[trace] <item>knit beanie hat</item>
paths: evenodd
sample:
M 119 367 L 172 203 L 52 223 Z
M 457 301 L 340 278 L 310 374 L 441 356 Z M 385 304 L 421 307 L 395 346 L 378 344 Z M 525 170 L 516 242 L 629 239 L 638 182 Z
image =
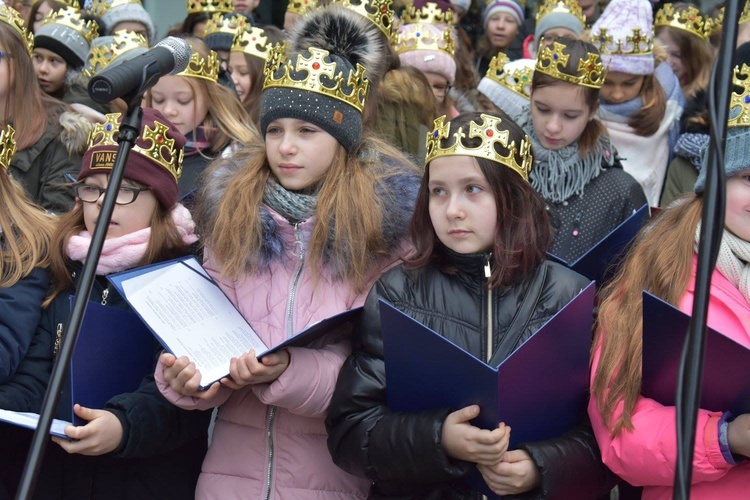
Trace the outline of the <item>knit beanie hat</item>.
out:
M 148 44 L 144 37 L 138 33 L 122 30 L 110 36 L 102 36 L 97 38 L 93 41 L 87 58 L 86 65 L 83 70 L 83 75 L 90 78 L 99 73 L 107 67 L 113 67 L 144 53 L 148 50 Z
M 246 15 L 241 13 L 235 13 L 227 14 L 215 13 L 208 20 L 205 28 L 203 40 L 208 47 L 215 51 L 230 51 L 234 38 L 240 33 L 252 25 L 250 18 Z
M 455 82 L 456 64 L 454 57 L 455 45 L 451 28 L 441 28 L 434 24 L 420 23 L 418 24 L 409 24 L 400 26 L 395 42 L 395 49 L 402 65 L 416 67 L 424 73 L 435 73 L 445 77 L 450 86 Z
M 178 180 L 182 170 L 183 148 L 187 139 L 158 111 L 151 108 L 143 108 L 141 131 L 131 152 L 125 169 L 124 178 L 149 187 L 160 204 L 167 210 L 171 209 L 178 200 Z M 97 173 L 110 173 L 113 168 L 118 150 L 116 138 L 122 118 L 120 113 L 107 114 L 104 124 L 95 124 L 89 136 L 88 151 L 83 155 L 82 169 L 78 177 L 79 181 Z
M 538 43 L 542 36 L 549 30 L 555 28 L 564 28 L 569 30 L 579 36 L 583 33 L 585 22 L 585 18 L 579 5 L 576 0 L 546 0 L 539 8 L 536 18 L 535 39 Z
M 536 61 L 532 59 L 521 59 L 510 62 L 505 54 L 500 53 L 492 59 L 486 76 L 482 78 L 477 89 L 486 96 L 499 108 L 515 119 L 523 112 L 523 107 L 529 104 L 531 85 Z
M 80 70 L 85 64 L 92 42 L 97 36 L 98 25 L 94 20 L 84 21 L 81 17 L 80 10 L 72 7 L 68 7 L 55 11 L 50 11 L 44 19 L 34 38 L 34 47 L 47 49 L 60 56 L 72 70 Z
M 138 22 L 147 27 L 149 46 L 155 41 L 155 28 L 152 19 L 139 0 L 98 0 L 92 3 L 91 11 L 100 17 L 104 25 L 107 34 L 111 34 L 116 25 L 123 22 Z
M 495 13 L 503 12 L 511 14 L 514 18 L 519 26 L 522 25 L 525 19 L 524 6 L 519 2 L 512 0 L 487 0 L 487 4 L 483 14 L 483 25 L 486 31 L 489 20 Z
M 608 66 L 609 70 L 634 75 L 648 75 L 653 73 L 654 69 L 653 40 L 653 12 L 649 0 L 612 0 L 591 28 L 591 41 L 600 50 L 604 67 Z

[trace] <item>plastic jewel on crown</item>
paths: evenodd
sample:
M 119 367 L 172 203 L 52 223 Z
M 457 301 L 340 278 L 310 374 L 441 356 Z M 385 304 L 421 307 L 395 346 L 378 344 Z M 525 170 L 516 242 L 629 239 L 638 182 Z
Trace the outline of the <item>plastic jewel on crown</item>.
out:
M 92 46 L 88 56 L 88 62 L 87 66 L 83 71 L 84 76 L 92 77 L 107 67 L 114 61 L 121 56 L 132 50 L 141 48 L 148 49 L 148 43 L 145 38 L 141 34 L 124 30 L 116 31 L 111 41 L 106 44 Z
M 750 127 L 750 67 L 746 63 L 741 66 L 735 66 L 733 73 L 733 85 L 742 88 L 742 93 L 738 94 L 733 91 L 730 98 L 730 107 L 729 105 L 730 114 L 737 114 L 728 120 L 728 127 L 736 127 L 741 126 L 746 127 Z
M 79 33 L 90 45 L 94 38 L 98 38 L 98 24 L 93 20 L 85 21 L 81 18 L 81 14 L 79 9 L 71 7 L 66 7 L 55 11 L 53 10 L 49 11 L 42 21 L 41 26 L 49 24 L 56 24 L 68 27 Z
M 546 47 L 544 43 L 540 43 L 540 48 L 536 64 L 535 71 L 539 72 L 560 80 L 575 84 L 597 89 L 601 88 L 605 80 L 607 71 L 603 66 L 599 54 L 588 52 L 586 58 L 579 61 L 576 74 L 575 76 L 569 75 L 563 71 L 568 62 L 569 56 L 562 51 L 567 47 L 559 42 L 553 42 L 552 47 Z
M 691 5 L 687 5 L 683 10 L 676 11 L 673 4 L 667 3 L 662 6 L 662 8 L 657 11 L 654 22 L 654 28 L 663 27 L 672 27 L 686 31 L 704 40 L 708 39 L 707 38 L 705 17 L 699 9 Z
M 501 52 L 491 59 L 488 70 L 485 76 L 491 80 L 528 99 L 530 98 L 530 91 L 534 70 L 534 66 L 521 67 L 510 70 L 507 65 L 510 62 L 508 56 Z
M 301 16 L 318 7 L 318 0 L 291 0 L 287 7 L 287 12 L 293 12 Z
M 348 9 L 352 10 L 365 17 L 382 31 L 389 41 L 392 35 L 394 14 L 392 6 L 393 0 L 336 0 L 334 3 Z
M 427 134 L 426 149 L 426 164 L 437 158 L 445 156 L 469 156 L 491 160 L 506 166 L 520 175 L 527 181 L 533 162 L 530 139 L 525 135 L 519 146 L 513 141 L 509 142 L 509 131 L 502 124 L 502 119 L 482 113 L 482 123 L 477 123 L 473 121 L 469 123 L 468 138 L 480 138 L 482 142 L 477 148 L 466 147 L 463 142 L 467 135 L 462 126 L 453 133 L 455 140 L 453 144 L 446 148 L 441 148 L 440 141 L 449 138 L 450 123 L 445 122 L 445 115 L 435 119 L 435 130 Z M 504 150 L 507 154 L 499 154 L 497 146 Z M 516 159 L 517 155 L 521 157 L 521 164 Z
M 453 57 L 455 54 L 455 42 L 452 33 L 452 28 L 444 28 L 441 38 L 434 38 L 424 23 L 410 24 L 403 28 L 402 31 L 394 35 L 394 49 L 399 54 L 406 52 L 418 50 L 442 51 Z
M 438 4 L 431 2 L 427 2 L 422 8 L 416 9 L 413 4 L 407 5 L 401 16 L 400 20 L 404 24 L 426 23 L 430 24 L 447 25 L 454 25 L 454 15 L 453 10 L 443 10 L 438 7 Z
M 187 14 L 204 13 L 212 13 L 216 12 L 221 13 L 230 13 L 234 11 L 233 0 L 188 0 L 187 5 Z
M 0 166 L 6 170 L 8 169 L 16 151 L 15 130 L 10 124 L 0 129 Z
M 32 33 L 26 29 L 23 20 L 18 12 L 2 3 L 0 3 L 0 21 L 12 27 L 20 36 L 27 48 L 29 55 L 33 54 L 34 42 L 34 37 Z
M 263 29 L 256 27 L 249 27 L 236 35 L 231 48 L 230 52 L 241 52 L 266 60 L 273 44 L 269 43 L 267 38 Z
M 125 5 L 132 4 L 142 5 L 141 0 L 110 0 L 108 3 L 108 0 L 93 0 L 90 5 L 89 10 L 94 16 L 101 17 L 105 13 L 113 8 L 118 7 Z
M 206 58 L 196 51 L 192 51 L 189 62 L 185 70 L 177 74 L 177 76 L 200 78 L 215 82 L 217 82 L 220 68 L 220 62 L 217 53 L 211 50 Z
M 240 14 L 232 16 L 226 16 L 220 13 L 214 13 L 209 19 L 206 24 L 204 32 L 204 38 L 210 35 L 218 33 L 223 33 L 235 36 L 243 30 L 247 29 L 250 25 L 244 15 Z
M 653 38 L 647 33 L 641 33 L 640 27 L 632 30 L 630 35 L 626 36 L 624 40 L 614 40 L 612 36 L 607 33 L 607 28 L 602 28 L 597 32 L 592 32 L 590 36 L 591 43 L 598 48 L 601 54 L 612 55 L 647 55 L 653 53 Z
M 552 13 L 566 13 L 572 15 L 580 21 L 582 26 L 586 26 L 586 20 L 581 8 L 578 4 L 577 0 L 545 0 L 539 8 L 536 17 L 537 24 L 545 15 Z
M 355 69 L 351 70 L 345 75 L 343 71 L 337 70 L 336 64 L 325 60 L 329 55 L 328 51 L 312 47 L 308 49 L 310 57 L 305 57 L 302 53 L 297 56 L 295 65 L 285 54 L 285 44 L 274 45 L 270 52 L 264 71 L 264 89 L 276 87 L 290 88 L 322 94 L 341 101 L 362 112 L 369 89 L 370 83 L 365 74 L 365 67 L 358 63 Z M 328 83 L 324 82 L 322 77 L 326 78 Z M 349 89 L 342 88 L 344 85 Z

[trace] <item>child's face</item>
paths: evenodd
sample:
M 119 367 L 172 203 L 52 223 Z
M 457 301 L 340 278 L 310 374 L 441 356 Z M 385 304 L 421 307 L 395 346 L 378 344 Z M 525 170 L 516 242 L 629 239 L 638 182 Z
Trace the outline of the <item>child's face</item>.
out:
M 151 191 L 140 191 L 133 203 L 125 205 L 116 204 L 112 216 L 106 237 L 107 239 L 122 236 L 150 227 L 151 221 L 158 204 L 157 200 Z M 87 231 L 92 234 L 101 211 L 104 195 L 102 194 L 95 203 L 82 203 L 83 207 L 84 223 Z M 104 174 L 96 174 L 88 177 L 84 180 L 85 184 L 102 188 L 106 188 L 108 184 L 108 176 Z M 121 189 L 125 187 L 138 187 L 133 183 L 123 178 Z
M 581 86 L 564 82 L 533 89 L 531 96 L 531 114 L 533 128 L 543 147 L 552 150 L 558 150 L 574 143 L 579 139 L 589 121 L 594 118 L 596 109 L 591 109 L 585 102 L 584 90 Z
M 63 87 L 67 69 L 67 65 L 64 59 L 57 54 L 47 49 L 41 48 L 34 48 L 32 60 L 37 81 L 45 93 L 50 94 L 54 93 Z
M 111 31 L 109 32 L 113 34 L 119 31 L 124 30 L 134 32 L 141 35 L 148 41 L 149 39 L 149 35 L 147 26 L 140 22 L 134 21 L 124 21 L 119 23 L 112 27 Z
M 438 104 L 443 104 L 446 96 L 450 88 L 449 82 L 444 76 L 437 73 L 431 72 L 426 72 L 424 73 L 427 78 L 429 82 Z
M 686 85 L 686 75 L 682 59 L 683 55 L 680 48 L 670 34 L 668 29 L 666 28 L 661 30 L 657 36 L 659 40 L 666 48 L 668 56 L 668 62 L 673 71 L 682 85 Z
M 604 83 L 600 91 L 600 98 L 604 103 L 611 104 L 618 104 L 630 101 L 636 98 L 640 93 L 646 76 L 640 75 L 634 75 L 626 73 L 614 71 L 608 72 Z
M 745 241 L 750 242 L 750 170 L 748 170 L 728 179 L 726 183 L 726 205 L 725 226 L 734 234 Z
M 228 69 L 236 89 L 240 102 L 244 102 L 251 89 L 251 76 L 245 56 L 242 52 L 230 52 L 229 59 Z
M 339 143 L 333 136 L 319 127 L 305 121 L 291 118 L 281 118 L 271 122 L 267 127 L 265 140 L 267 156 L 270 168 L 280 183 L 285 189 L 294 191 L 309 188 L 322 179 L 332 162 Z
M 497 12 L 491 16 L 487 24 L 486 33 L 493 48 L 498 49 L 505 49 L 509 47 L 518 33 L 519 26 L 514 17 L 510 14 L 506 12 Z
M 161 112 L 183 135 L 187 135 L 200 126 L 206 117 L 208 110 L 206 101 L 201 92 L 194 92 L 187 80 L 188 77 L 183 77 L 172 75 L 167 75 L 160 78 L 157 83 L 150 91 L 151 95 L 151 106 Z
M 438 239 L 449 249 L 462 254 L 473 254 L 487 252 L 493 248 L 497 222 L 497 214 L 496 201 L 488 183 L 476 160 L 470 156 L 449 156 L 435 159 L 429 165 L 429 211 L 432 224 Z

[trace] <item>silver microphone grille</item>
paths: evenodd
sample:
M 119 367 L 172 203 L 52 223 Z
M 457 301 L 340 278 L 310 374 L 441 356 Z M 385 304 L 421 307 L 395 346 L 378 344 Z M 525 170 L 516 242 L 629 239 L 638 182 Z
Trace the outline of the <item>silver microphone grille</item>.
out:
M 174 75 L 183 71 L 186 69 L 189 63 L 191 55 L 191 50 L 189 44 L 183 39 L 171 36 L 165 38 L 156 44 L 155 47 L 163 47 L 168 49 L 173 55 L 175 62 L 174 69 L 169 73 Z

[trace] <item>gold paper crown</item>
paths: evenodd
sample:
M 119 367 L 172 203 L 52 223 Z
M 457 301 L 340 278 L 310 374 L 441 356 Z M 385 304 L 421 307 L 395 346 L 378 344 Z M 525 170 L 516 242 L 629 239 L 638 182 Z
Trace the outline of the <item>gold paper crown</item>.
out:
M 0 3 L 0 21 L 12 27 L 19 35 L 25 44 L 29 54 L 33 54 L 34 42 L 34 37 L 32 33 L 27 30 L 23 20 L 18 12 L 2 3 Z
M 221 33 L 228 34 L 234 37 L 249 26 L 246 16 L 239 14 L 231 16 L 227 16 L 221 13 L 214 13 L 209 19 L 206 24 L 204 32 L 204 38 L 212 34 Z
M 155 120 L 153 129 L 146 124 L 139 137 L 143 141 L 148 141 L 152 145 L 148 148 L 144 148 L 136 144 L 132 149 L 156 162 L 172 174 L 176 181 L 180 178 L 182 170 L 182 162 L 184 150 L 175 148 L 175 140 L 166 137 L 170 126 Z M 122 113 L 113 113 L 105 115 L 105 122 L 95 124 L 90 132 L 87 149 L 105 146 L 119 147 L 115 138 L 120 126 L 118 119 Z
M 520 175 L 527 181 L 533 162 L 530 139 L 525 135 L 519 146 L 513 141 L 509 142 L 509 132 L 502 124 L 502 118 L 481 114 L 482 122 L 478 123 L 472 121 L 469 125 L 468 138 L 481 138 L 482 142 L 477 148 L 466 147 L 461 140 L 468 137 L 462 127 L 457 129 L 453 134 L 455 140 L 453 144 L 446 148 L 441 148 L 440 141 L 449 138 L 450 123 L 445 122 L 445 114 L 434 121 L 435 128 L 433 132 L 427 134 L 426 147 L 426 164 L 437 158 L 447 156 L 470 156 L 487 159 L 504 165 Z M 500 145 L 508 153 L 504 155 L 497 152 L 496 145 Z M 518 152 L 523 161 L 519 164 L 515 157 Z
M 747 22 L 750 21 L 750 1 L 746 1 L 745 3 L 739 19 L 738 24 L 742 24 Z M 723 9 L 722 7 L 722 11 L 723 13 Z
M 443 51 L 453 58 L 455 53 L 455 42 L 453 37 L 451 28 L 442 29 L 442 35 L 439 39 L 434 37 L 426 26 L 435 26 L 422 23 L 411 25 L 394 36 L 394 49 L 399 54 L 411 51 L 420 50 Z
M 87 66 L 82 72 L 86 77 L 92 77 L 104 69 L 121 56 L 131 51 L 139 48 L 148 49 L 148 42 L 141 34 L 124 30 L 120 30 L 114 34 L 110 42 L 105 44 L 91 46 L 88 57 Z
M 739 107 L 739 112 L 735 117 L 728 120 L 728 127 L 736 127 L 741 126 L 746 127 L 750 127 L 750 67 L 746 63 L 741 66 L 735 66 L 733 71 L 733 85 L 742 88 L 742 93 L 739 94 L 733 91 L 730 98 L 730 104 L 729 108 L 731 112 Z
M 301 16 L 314 9 L 318 6 L 318 0 L 291 0 L 287 7 L 287 11 L 296 13 Z
M 722 30 L 722 26 L 725 8 L 723 7 L 717 12 L 716 17 L 707 16 L 705 22 L 705 31 L 707 36 L 710 37 L 718 33 Z
M 0 166 L 7 170 L 9 167 L 16 151 L 15 130 L 11 125 L 7 125 L 0 130 Z
M 536 17 L 536 22 L 538 23 L 545 16 L 551 13 L 566 13 L 574 16 L 580 21 L 582 26 L 586 26 L 586 19 L 582 11 L 582 9 L 578 4 L 577 0 L 546 0 L 539 8 Z
M 508 56 L 501 52 L 491 59 L 486 77 L 495 82 L 522 96 L 528 100 L 530 97 L 530 91 L 534 70 L 533 66 L 522 67 L 511 70 L 506 66 L 510 62 Z
M 588 52 L 586 58 L 579 61 L 576 75 L 570 75 L 563 72 L 568 62 L 569 56 L 562 51 L 567 47 L 559 42 L 553 42 L 552 48 L 546 47 L 544 43 L 540 43 L 540 48 L 535 69 L 537 71 L 557 79 L 571 83 L 591 88 L 600 89 L 604 82 L 607 72 L 603 65 L 599 54 Z
M 267 38 L 263 29 L 256 27 L 249 27 L 236 35 L 231 48 L 230 52 L 240 52 L 254 56 L 267 61 L 272 45 Z
M 66 7 L 56 11 L 52 10 L 47 13 L 41 24 L 43 26 L 49 24 L 57 24 L 71 28 L 80 34 L 90 45 L 94 39 L 98 37 L 98 24 L 93 20 L 85 21 L 81 18 L 81 14 L 79 9 L 72 7 Z
M 425 23 L 433 24 L 454 25 L 454 15 L 453 10 L 448 10 L 444 11 L 438 7 L 438 3 L 428 2 L 421 8 L 417 10 L 412 3 L 407 5 L 401 17 L 401 21 L 405 24 Z
M 80 11 L 81 7 L 80 4 L 78 0 L 56 0 L 60 3 L 68 7 L 72 7 L 75 8 Z
M 365 17 L 381 30 L 390 41 L 392 35 L 394 14 L 392 7 L 393 0 L 335 0 L 337 4 L 345 8 L 352 10 Z
M 208 57 L 204 58 L 201 54 L 196 51 L 192 51 L 190 60 L 185 70 L 176 75 L 181 76 L 199 78 L 215 82 L 217 82 L 220 68 L 220 63 L 216 51 L 210 50 Z
M 358 63 L 356 69 L 350 70 L 346 75 L 342 70 L 337 71 L 337 67 L 335 63 L 324 61 L 329 55 L 328 51 L 312 47 L 308 48 L 310 57 L 304 57 L 301 53 L 297 56 L 295 65 L 285 54 L 285 46 L 281 44 L 272 47 L 264 70 L 264 89 L 275 87 L 293 88 L 325 95 L 343 102 L 355 108 L 361 113 L 364 107 L 370 84 L 365 75 L 365 67 Z M 323 76 L 327 77 L 332 82 L 329 86 L 320 81 Z M 304 78 L 297 78 L 293 73 L 305 72 Z M 345 85 L 350 88 L 349 92 L 341 87 Z M 279 77 L 274 76 L 281 70 Z
M 613 40 L 612 36 L 607 34 L 607 28 L 601 28 L 598 33 L 590 33 L 591 43 L 599 49 L 600 53 L 608 55 L 647 55 L 653 53 L 653 39 L 647 34 L 642 34 L 640 28 L 631 29 L 631 35 L 626 36 L 625 40 Z
M 90 5 L 89 10 L 94 16 L 100 17 L 109 10 L 113 9 L 113 8 L 129 4 L 133 4 L 142 5 L 141 0 L 111 0 L 111 4 L 106 0 L 93 0 Z
M 686 5 L 685 10 L 676 11 L 673 4 L 668 3 L 656 12 L 654 27 L 672 27 L 686 31 L 704 40 L 707 39 L 706 26 L 706 19 L 699 9 L 691 5 Z
M 187 14 L 206 13 L 212 13 L 216 12 L 221 13 L 230 13 L 234 11 L 233 0 L 188 0 L 187 5 Z

